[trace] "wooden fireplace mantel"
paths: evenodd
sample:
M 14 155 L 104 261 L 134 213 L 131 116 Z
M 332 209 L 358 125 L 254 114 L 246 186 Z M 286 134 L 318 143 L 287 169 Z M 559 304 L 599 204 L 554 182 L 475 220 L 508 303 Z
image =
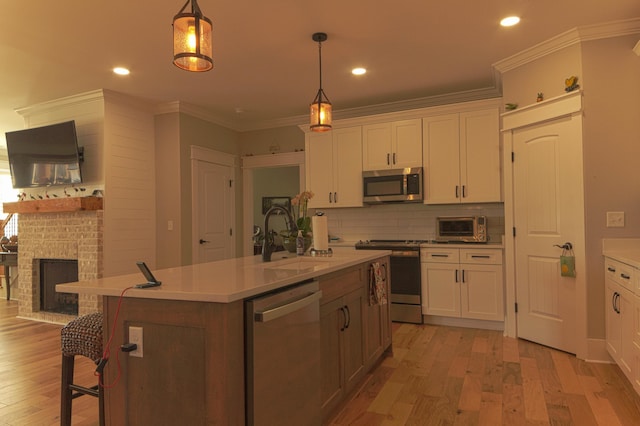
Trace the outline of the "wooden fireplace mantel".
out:
M 73 197 L 35 200 L 12 202 L 7 202 L 3 203 L 3 211 L 6 213 L 42 213 L 65 212 L 101 210 L 103 210 L 103 198 L 90 196 L 88 197 Z

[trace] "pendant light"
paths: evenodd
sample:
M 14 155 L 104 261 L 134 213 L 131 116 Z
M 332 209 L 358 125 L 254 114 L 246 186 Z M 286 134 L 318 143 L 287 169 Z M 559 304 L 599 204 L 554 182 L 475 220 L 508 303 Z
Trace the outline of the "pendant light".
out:
M 327 40 L 327 33 L 314 33 L 312 37 L 313 41 L 318 42 L 319 60 L 319 90 L 313 102 L 310 106 L 310 127 L 311 131 L 320 132 L 331 130 L 332 114 L 332 105 L 322 89 L 322 78 L 321 45 L 322 42 Z
M 212 22 L 202 14 L 196 0 L 188 0 L 180 11 L 173 17 L 173 39 L 174 55 L 173 64 L 184 70 L 196 72 L 207 71 L 213 69 L 212 52 Z M 186 14 L 185 10 L 191 2 L 191 12 Z

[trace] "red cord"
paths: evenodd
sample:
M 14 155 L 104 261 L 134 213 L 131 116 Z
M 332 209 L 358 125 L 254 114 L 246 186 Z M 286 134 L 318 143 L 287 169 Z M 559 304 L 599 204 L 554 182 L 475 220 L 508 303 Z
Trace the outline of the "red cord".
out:
M 102 356 L 101 363 L 105 363 L 109 360 L 110 356 L 110 349 L 111 343 L 114 337 L 116 325 L 124 295 L 127 291 L 134 287 L 128 287 L 123 290 L 120 295 L 111 330 L 110 336 L 108 340 Z M 102 374 L 96 370 L 93 374 L 99 377 L 99 386 L 106 389 L 111 388 L 116 386 L 121 376 L 121 367 L 119 359 L 119 352 L 120 351 L 116 352 L 117 374 L 116 378 L 113 383 L 109 384 L 104 384 Z

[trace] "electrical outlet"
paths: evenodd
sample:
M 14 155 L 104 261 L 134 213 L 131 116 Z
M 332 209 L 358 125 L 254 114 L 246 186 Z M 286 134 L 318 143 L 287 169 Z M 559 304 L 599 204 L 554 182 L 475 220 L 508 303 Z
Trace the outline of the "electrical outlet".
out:
M 137 346 L 136 350 L 129 352 L 129 355 L 135 357 L 143 357 L 143 328 L 141 327 L 129 326 L 129 343 L 135 343 Z
M 624 227 L 625 225 L 624 221 L 625 217 L 625 213 L 623 212 L 607 212 L 606 215 L 606 226 L 609 227 Z

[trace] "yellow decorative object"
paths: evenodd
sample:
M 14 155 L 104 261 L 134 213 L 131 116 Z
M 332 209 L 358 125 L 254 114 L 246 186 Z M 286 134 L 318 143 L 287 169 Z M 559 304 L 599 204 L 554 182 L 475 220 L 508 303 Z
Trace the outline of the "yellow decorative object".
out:
M 565 90 L 566 92 L 570 92 L 580 87 L 578 83 L 578 77 L 576 76 L 572 76 L 566 79 L 565 80 Z

